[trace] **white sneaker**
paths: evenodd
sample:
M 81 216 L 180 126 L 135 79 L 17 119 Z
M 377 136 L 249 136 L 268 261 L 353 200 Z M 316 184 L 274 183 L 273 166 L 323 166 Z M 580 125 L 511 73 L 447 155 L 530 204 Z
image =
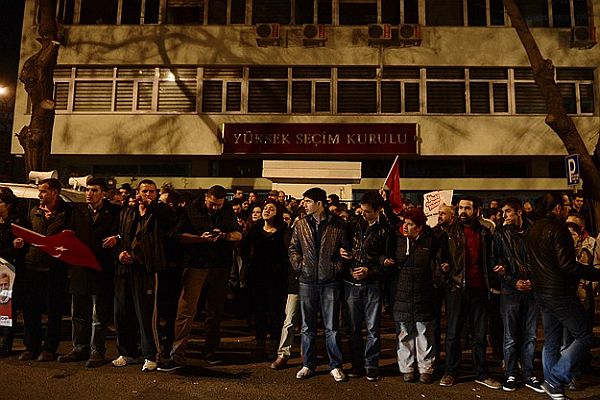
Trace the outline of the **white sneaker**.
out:
M 341 368 L 335 368 L 330 371 L 330 375 L 333 377 L 336 382 L 341 382 L 346 380 L 346 376 L 342 370 Z
M 296 377 L 298 379 L 306 379 L 312 377 L 315 373 L 314 371 L 307 367 L 303 367 L 297 372 Z
M 158 365 L 157 362 L 146 359 L 145 360 L 144 364 L 141 370 L 143 372 L 147 372 L 156 371 Z
M 127 357 L 121 355 L 116 359 L 112 361 L 112 365 L 115 367 L 124 367 L 128 365 L 128 362 Z

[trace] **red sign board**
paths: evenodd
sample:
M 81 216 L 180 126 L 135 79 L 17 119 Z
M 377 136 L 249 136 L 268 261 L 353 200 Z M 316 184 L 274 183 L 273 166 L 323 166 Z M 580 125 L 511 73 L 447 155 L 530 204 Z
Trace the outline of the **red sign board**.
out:
M 288 124 L 274 123 L 233 123 L 224 125 L 223 133 L 223 154 L 308 154 L 312 153 L 323 154 L 417 154 L 417 133 L 416 124 L 401 123 L 395 124 L 334 124 L 292 123 Z

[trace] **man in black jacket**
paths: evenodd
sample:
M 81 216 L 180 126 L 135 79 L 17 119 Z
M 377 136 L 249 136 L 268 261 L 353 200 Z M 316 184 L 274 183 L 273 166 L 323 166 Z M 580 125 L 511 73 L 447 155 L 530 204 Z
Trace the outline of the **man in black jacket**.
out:
M 380 349 L 379 329 L 381 313 L 382 294 L 382 273 L 383 263 L 387 255 L 391 253 L 393 244 L 390 225 L 385 217 L 381 213 L 384 200 L 378 192 L 372 191 L 364 194 L 359 202 L 362 210 L 362 217 L 349 224 L 348 234 L 352 242 L 352 249 L 340 249 L 340 253 L 343 258 L 349 261 L 344 274 L 344 294 L 346 305 L 347 319 L 350 330 L 350 344 L 352 367 L 349 377 L 361 377 L 365 372 L 368 381 L 377 381 L 379 377 L 378 369 Z M 366 346 L 362 338 L 362 330 L 363 322 L 366 326 L 367 334 Z
M 518 368 L 519 361 L 522 368 L 522 376 L 525 386 L 539 393 L 543 393 L 540 383 L 533 373 L 533 363 L 535 351 L 538 309 L 535 302 L 531 282 L 531 271 L 525 243 L 525 236 L 530 226 L 530 222 L 523 216 L 522 204 L 518 198 L 507 198 L 502 205 L 502 210 L 505 224 L 497 227 L 494 234 L 492 250 L 492 262 L 495 272 L 499 274 L 501 278 L 500 310 L 504 331 L 503 348 L 506 380 L 503 386 L 503 391 L 513 391 L 521 385 Z
M 491 232 L 479 223 L 479 215 L 481 211 L 481 203 L 478 198 L 471 196 L 463 196 L 458 202 L 458 211 L 459 219 L 448 231 L 448 244 L 451 261 L 451 265 L 443 264 L 442 269 L 448 276 L 448 284 L 446 290 L 446 314 L 447 322 L 446 345 L 446 371 L 440 382 L 440 386 L 454 386 L 461 358 L 460 337 L 463 321 L 468 318 L 472 334 L 471 345 L 476 376 L 475 382 L 492 389 L 500 389 L 501 385 L 489 376 L 486 360 L 486 330 L 488 317 L 487 304 L 489 297 L 489 279 L 488 275 L 491 270 L 491 245 L 492 239 Z
M 344 221 L 326 211 L 325 206 L 327 200 L 325 190 L 318 188 L 312 188 L 303 193 L 306 216 L 297 222 L 293 231 L 289 252 L 290 261 L 293 269 L 300 273 L 300 286 L 299 291 L 302 316 L 302 335 L 303 366 L 296 375 L 296 379 L 305 379 L 314 375 L 317 364 L 316 348 L 317 316 L 320 310 L 325 326 L 325 338 L 329 362 L 330 373 L 336 382 L 343 381 L 347 378 L 342 370 L 343 358 L 338 334 L 340 283 L 342 268 L 340 249 L 345 241 L 345 228 Z
M 113 366 L 118 367 L 126 366 L 137 352 L 136 337 L 136 328 L 139 328 L 142 354 L 145 360 L 141 371 L 154 371 L 157 367 L 158 340 L 153 319 L 156 311 L 154 306 L 156 298 L 156 274 L 168 268 L 168 247 L 167 236 L 176 223 L 176 215 L 167 204 L 158 202 L 158 192 L 156 184 L 152 180 L 144 179 L 139 182 L 134 206 L 125 208 L 121 211 L 118 228 L 120 239 L 117 247 L 118 261 L 115 274 L 115 325 L 117 329 L 117 346 L 120 356 L 112 362 Z
M 169 359 L 159 365 L 159 371 L 168 372 L 184 367 L 186 362 L 185 349 L 192 332 L 192 326 L 203 286 L 207 283 L 205 360 L 212 364 L 217 364 L 221 361 L 214 355 L 220 343 L 220 324 L 224 310 L 227 291 L 227 285 L 233 260 L 233 244 L 242 239 L 239 225 L 231 207 L 225 203 L 226 191 L 222 186 L 216 185 L 210 188 L 203 199 L 199 198 L 185 207 L 177 226 L 177 234 L 185 252 L 184 269 L 182 280 L 182 289 L 179 299 L 175 327 L 175 337 Z
M 18 358 L 22 361 L 28 361 L 36 358 L 40 361 L 55 361 L 60 340 L 60 336 L 63 306 L 67 283 L 67 269 L 66 264 L 44 252 L 38 247 L 30 246 L 25 257 L 24 284 L 23 308 L 24 326 L 24 342 L 26 349 Z M 40 182 L 38 186 L 40 203 L 32 209 L 29 215 L 29 222 L 33 231 L 46 236 L 57 234 L 71 227 L 73 210 L 71 206 L 60 198 L 61 186 L 60 181 L 54 178 L 50 178 Z M 47 315 L 47 328 L 44 335 L 42 327 L 42 315 L 45 308 Z M 15 247 L 22 248 L 24 244 L 22 238 L 16 238 Z
M 600 270 L 577 263 L 572 238 L 564 222 L 569 210 L 568 199 L 562 193 L 552 192 L 543 196 L 541 204 L 546 215 L 532 226 L 526 236 L 526 242 L 532 270 L 532 284 L 537 302 L 541 309 L 544 329 L 544 344 L 542 358 L 545 382 L 541 386 L 551 399 L 565 399 L 564 386 L 571 381 L 573 368 L 589 350 L 592 342 L 592 335 L 588 327 L 588 321 L 582 305 L 576 295 L 579 279 L 583 278 L 592 281 L 600 281 Z M 561 352 L 561 340 L 564 328 L 575 338 L 568 347 Z
M 104 198 L 107 188 L 105 180 L 101 178 L 92 178 L 86 184 L 86 205 L 77 215 L 74 226 L 77 235 L 92 251 L 102 267 L 102 271 L 97 271 L 89 268 L 77 267 L 70 267 L 70 291 L 72 295 L 72 336 L 73 348 L 69 353 L 58 358 L 58 362 L 71 362 L 87 360 L 86 367 L 98 367 L 104 364 L 106 331 L 111 318 L 113 295 L 114 261 L 112 250 L 117 241 L 116 230 L 120 207 L 111 203 Z M 95 309 L 95 318 L 92 317 Z

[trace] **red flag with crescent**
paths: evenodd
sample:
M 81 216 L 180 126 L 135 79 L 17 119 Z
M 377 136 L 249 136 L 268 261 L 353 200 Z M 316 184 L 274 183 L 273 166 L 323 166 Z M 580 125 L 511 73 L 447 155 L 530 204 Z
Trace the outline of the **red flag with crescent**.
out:
M 53 257 L 71 265 L 86 267 L 101 271 L 102 268 L 91 250 L 80 240 L 76 237 L 74 232 L 70 230 L 65 230 L 58 234 L 47 236 L 42 235 L 38 233 L 13 223 L 11 227 L 14 235 L 23 239 L 31 245 L 36 247 Z

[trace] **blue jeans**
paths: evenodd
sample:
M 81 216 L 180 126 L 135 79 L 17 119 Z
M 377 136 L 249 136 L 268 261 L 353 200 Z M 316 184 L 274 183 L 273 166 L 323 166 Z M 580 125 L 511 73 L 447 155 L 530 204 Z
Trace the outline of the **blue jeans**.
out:
M 347 307 L 347 319 L 350 330 L 350 344 L 352 367 L 359 368 L 376 369 L 378 367 L 381 344 L 379 334 L 381 311 L 382 292 L 379 284 L 366 284 L 358 286 L 344 281 L 344 294 Z M 366 326 L 367 336 L 365 344 L 362 338 L 362 333 L 363 321 Z
M 572 378 L 572 369 L 585 355 L 590 349 L 592 337 L 588 328 L 588 322 L 582 304 L 576 296 L 555 296 L 536 293 L 535 297 L 542 312 L 544 335 L 544 344 L 542 354 L 543 371 L 545 380 L 557 389 L 562 389 L 564 385 L 569 383 Z M 568 347 L 561 351 L 563 327 L 573 336 L 574 340 Z
M 524 381 L 533 376 L 533 361 L 535 352 L 536 338 L 537 318 L 538 310 L 533 293 L 528 293 L 518 292 L 516 293 L 502 293 L 500 297 L 500 309 L 504 330 L 503 349 L 506 372 L 505 370 L 506 377 L 513 376 L 518 377 L 518 361 L 520 357 Z
M 310 284 L 300 283 L 299 289 L 300 303 L 302 315 L 302 323 L 301 338 L 303 354 L 303 365 L 314 371 L 317 365 L 316 349 L 317 323 L 317 316 L 320 309 L 325 329 L 325 333 L 326 347 L 329 358 L 329 369 L 341 368 L 343 361 L 340 342 L 338 335 L 339 311 L 340 286 L 338 282 L 326 284 Z

